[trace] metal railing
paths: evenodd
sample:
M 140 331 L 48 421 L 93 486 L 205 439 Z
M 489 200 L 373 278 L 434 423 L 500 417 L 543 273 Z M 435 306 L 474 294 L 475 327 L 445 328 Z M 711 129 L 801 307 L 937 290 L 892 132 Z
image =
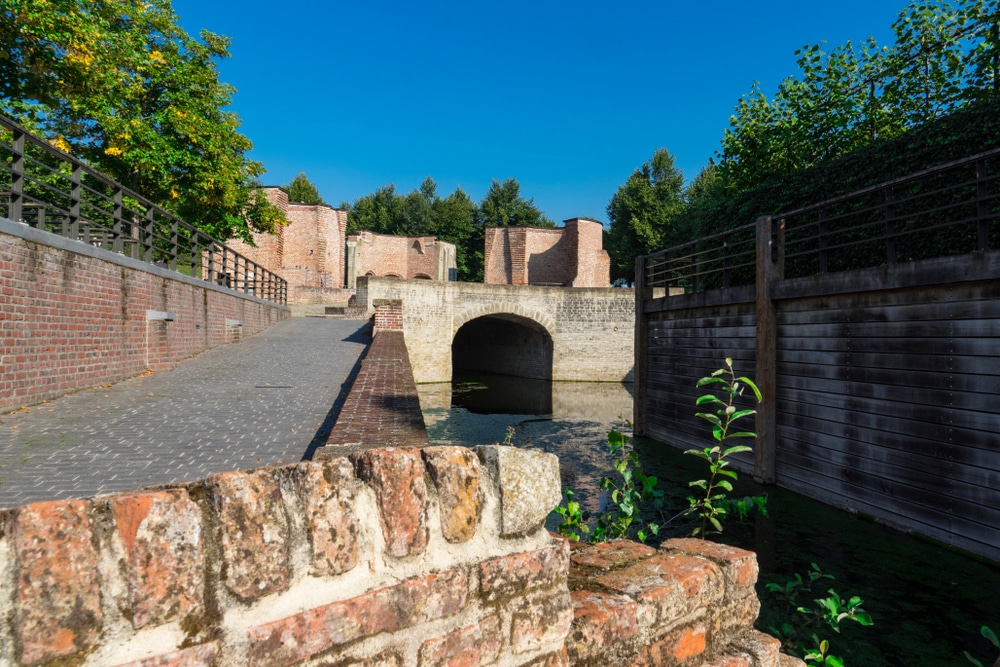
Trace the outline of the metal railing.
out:
M 772 217 L 776 227 L 783 227 L 783 276 L 788 278 L 859 269 L 1000 248 L 1000 149 L 995 149 Z M 686 293 L 755 283 L 756 224 L 750 224 L 654 253 L 640 259 L 641 276 L 646 287 L 683 288 Z
M 5 159 L 0 160 L 0 208 L 7 218 L 46 231 L 70 238 L 284 305 L 287 300 L 287 284 L 284 279 L 141 196 L 32 134 L 0 114 L 0 151 Z
M 748 224 L 661 251 L 643 258 L 643 268 L 646 286 L 682 289 L 687 293 L 719 288 L 753 284 L 755 279 L 755 224 Z

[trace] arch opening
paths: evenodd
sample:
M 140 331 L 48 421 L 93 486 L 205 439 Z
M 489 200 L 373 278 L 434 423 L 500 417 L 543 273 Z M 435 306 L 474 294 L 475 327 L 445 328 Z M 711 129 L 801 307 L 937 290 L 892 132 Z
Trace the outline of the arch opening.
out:
M 544 326 L 530 319 L 512 314 L 500 313 L 475 318 L 463 324 L 455 334 L 452 344 L 452 377 L 467 371 L 543 380 L 552 380 L 553 345 L 551 336 Z

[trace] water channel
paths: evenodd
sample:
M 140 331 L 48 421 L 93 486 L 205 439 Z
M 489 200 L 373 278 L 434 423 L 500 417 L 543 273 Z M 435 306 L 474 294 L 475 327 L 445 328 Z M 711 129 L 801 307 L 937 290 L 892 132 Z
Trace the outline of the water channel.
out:
M 767 492 L 769 516 L 725 524 L 725 532 L 714 539 L 756 551 L 761 569 L 758 592 L 764 606 L 759 627 L 765 630 L 785 614 L 785 606 L 764 590 L 767 582 L 785 583 L 815 562 L 836 579 L 817 591 L 824 594 L 831 587 L 843 596 L 859 595 L 876 622 L 873 628 L 848 627 L 831 641 L 832 652 L 844 658 L 847 667 L 939 667 L 970 664 L 962 654 L 967 651 L 989 666 L 997 657 L 996 651 L 978 632 L 983 624 L 1000 632 L 1000 566 L 827 506 L 777 487 L 760 487 L 742 478 L 734 492 L 741 494 Z M 631 385 L 613 383 L 555 383 L 502 376 L 468 373 L 456 376 L 454 383 L 417 386 L 431 444 L 477 445 L 503 441 L 508 426 L 514 427 L 513 444 L 522 447 L 539 449 L 559 455 L 563 486 L 572 488 L 586 509 L 597 512 L 601 505 L 600 478 L 614 473 L 606 447 L 607 431 L 632 413 Z M 684 507 L 688 481 L 704 477 L 704 464 L 665 443 L 639 438 L 634 442 L 645 472 L 656 475 L 675 506 Z

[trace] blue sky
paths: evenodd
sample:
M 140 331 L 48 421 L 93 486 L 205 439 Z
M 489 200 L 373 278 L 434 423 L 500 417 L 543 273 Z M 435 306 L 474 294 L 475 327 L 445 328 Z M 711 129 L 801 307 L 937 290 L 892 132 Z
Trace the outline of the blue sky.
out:
M 687 179 L 692 179 L 715 152 L 736 102 L 758 80 L 769 95 L 783 78 L 796 73 L 794 51 L 804 45 L 825 41 L 832 46 L 873 35 L 883 44 L 891 39 L 891 25 L 906 0 L 773 1 L 657 2 L 471 2 L 275 1 L 173 0 L 182 25 L 194 35 L 203 28 L 232 37 L 231 58 L 219 64 L 222 80 L 238 88 L 232 106 L 254 146 L 251 156 L 266 166 L 265 184 L 283 184 L 304 170 L 330 204 L 353 200 L 391 182 L 404 194 L 432 175 L 443 197 L 460 186 L 479 202 L 494 178 L 517 177 L 523 193 L 555 221 L 583 215 L 607 222 L 606 205 L 618 186 L 660 146 L 671 151 Z

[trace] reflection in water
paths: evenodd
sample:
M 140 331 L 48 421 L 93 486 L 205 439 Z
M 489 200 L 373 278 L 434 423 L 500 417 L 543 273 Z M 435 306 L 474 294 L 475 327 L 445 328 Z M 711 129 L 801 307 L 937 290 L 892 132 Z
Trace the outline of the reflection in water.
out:
M 781 611 L 763 588 L 767 582 L 786 583 L 796 572 L 805 573 L 813 561 L 837 579 L 830 583 L 839 593 L 860 595 L 877 623 L 873 629 L 847 627 L 832 645 L 851 667 L 961 665 L 963 649 L 985 660 L 996 653 L 978 631 L 984 624 L 1000 630 L 994 601 L 1000 597 L 1000 567 L 902 533 L 772 486 L 760 490 L 744 475 L 735 491 L 740 495 L 765 491 L 769 496 L 770 516 L 739 524 L 727 524 L 722 540 L 757 552 L 761 568 L 758 591 L 764 605 L 760 622 L 765 626 L 781 622 Z M 540 383 L 550 386 L 548 397 L 535 381 L 481 376 L 470 380 L 485 388 L 467 389 L 471 384 L 453 388 L 449 383 L 417 386 L 431 444 L 478 445 L 503 441 L 508 425 L 515 427 L 514 445 L 555 453 L 559 457 L 562 486 L 573 489 L 584 508 L 594 513 L 601 505 L 600 478 L 614 473 L 606 447 L 607 431 L 631 415 L 631 385 L 608 383 Z M 684 507 L 688 481 L 705 475 L 700 461 L 662 443 L 638 438 L 635 444 L 645 471 L 657 476 L 672 505 Z M 465 402 L 469 394 L 476 394 L 471 404 Z

